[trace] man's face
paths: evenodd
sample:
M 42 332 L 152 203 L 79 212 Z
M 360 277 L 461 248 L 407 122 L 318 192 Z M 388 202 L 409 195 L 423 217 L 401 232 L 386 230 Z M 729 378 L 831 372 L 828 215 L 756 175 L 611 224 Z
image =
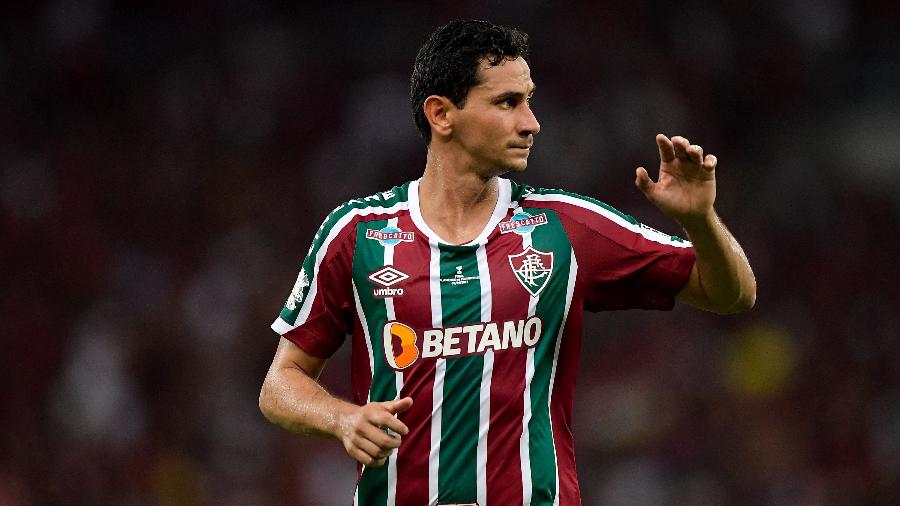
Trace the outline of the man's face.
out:
M 486 175 L 494 175 L 512 171 L 523 171 L 527 165 L 527 161 L 534 134 L 539 133 L 540 127 L 528 103 L 536 85 L 531 81 L 529 65 L 521 58 L 506 60 L 493 67 L 485 60 L 480 63 L 478 72 L 479 84 L 470 89 L 463 108 L 456 110 L 453 133 L 454 138 L 473 160 L 475 166 Z

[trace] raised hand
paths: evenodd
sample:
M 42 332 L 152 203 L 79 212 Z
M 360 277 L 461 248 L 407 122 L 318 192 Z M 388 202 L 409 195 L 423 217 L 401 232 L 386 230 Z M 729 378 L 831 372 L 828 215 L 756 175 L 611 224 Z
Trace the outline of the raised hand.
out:
M 411 409 L 413 401 L 409 396 L 401 399 L 387 402 L 373 402 L 357 408 L 350 414 L 345 416 L 340 425 L 340 438 L 348 455 L 364 465 L 371 467 L 382 467 L 393 450 L 399 447 L 402 441 L 402 436 L 407 435 L 410 429 L 394 415 Z
M 708 154 L 704 157 L 702 148 L 697 145 L 691 145 L 685 137 L 675 136 L 671 139 L 660 133 L 656 138 L 660 156 L 660 165 L 658 181 L 654 182 L 643 167 L 637 167 L 635 184 L 644 194 L 646 198 L 666 214 L 685 225 L 691 222 L 708 218 L 712 212 L 716 195 L 715 172 L 717 160 L 714 155 Z

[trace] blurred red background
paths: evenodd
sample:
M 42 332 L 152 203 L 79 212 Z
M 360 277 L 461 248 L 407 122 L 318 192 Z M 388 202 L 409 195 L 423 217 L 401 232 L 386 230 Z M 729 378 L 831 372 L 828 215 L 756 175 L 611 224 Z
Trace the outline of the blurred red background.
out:
M 628 312 L 588 316 L 574 425 L 585 504 L 900 504 L 900 242 L 896 237 L 900 206 L 900 9 L 895 2 L 791 1 L 735 6 L 575 2 L 563 8 L 542 2 L 355 3 L 304 8 L 251 2 L 146 4 L 64 0 L 5 6 L 0 41 L 0 267 L 0 504 L 349 504 L 356 470 L 338 443 L 290 435 L 268 424 L 257 410 L 257 394 L 278 340 L 269 327 L 289 292 L 318 223 L 339 203 L 420 176 L 426 152 L 414 128 L 407 97 L 412 58 L 429 32 L 453 17 L 477 17 L 520 27 L 531 35 L 533 77 L 540 88 L 532 105 L 542 125 L 528 171 L 517 180 L 592 195 L 663 231 L 680 232 L 633 188 L 635 166 L 656 166 L 655 133 L 682 134 L 720 158 L 718 211 L 745 247 L 759 279 L 758 303 L 752 312 L 724 318 L 680 307 L 670 313 Z M 347 348 L 330 362 L 323 381 L 337 394 L 349 395 Z

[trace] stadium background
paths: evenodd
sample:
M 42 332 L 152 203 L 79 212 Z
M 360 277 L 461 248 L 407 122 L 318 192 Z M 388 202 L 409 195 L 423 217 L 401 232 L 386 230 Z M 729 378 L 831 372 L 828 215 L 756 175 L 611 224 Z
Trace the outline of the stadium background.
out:
M 593 195 L 664 231 L 679 231 L 632 187 L 634 166 L 657 163 L 654 133 L 682 134 L 720 157 L 718 210 L 747 250 L 760 282 L 757 307 L 738 317 L 717 317 L 681 307 L 670 313 L 631 312 L 591 315 L 587 321 L 574 424 L 585 504 L 897 504 L 900 500 L 900 246 L 897 224 L 900 216 L 900 5 L 891 1 L 791 0 L 734 6 L 633 1 L 621 4 L 518 2 L 352 3 L 298 8 L 237 1 L 118 5 L 98 0 L 8 4 L 0 22 L 0 223 L 2 227 L 0 333 L 0 504 L 348 504 L 355 468 L 337 443 L 289 435 L 268 424 L 256 409 L 258 390 L 278 340 L 268 326 L 283 304 L 317 225 L 336 204 L 419 176 L 425 157 L 407 106 L 408 76 L 416 50 L 431 29 L 453 17 L 480 17 L 524 28 L 532 37 L 532 73 L 540 88 L 533 104 L 542 126 L 527 174 L 516 179 Z M 346 349 L 328 367 L 324 380 L 337 394 L 348 392 Z

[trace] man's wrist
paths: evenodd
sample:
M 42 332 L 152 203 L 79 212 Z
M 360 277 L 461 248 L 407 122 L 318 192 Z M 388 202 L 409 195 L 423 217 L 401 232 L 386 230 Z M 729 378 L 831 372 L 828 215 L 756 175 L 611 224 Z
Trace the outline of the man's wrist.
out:
M 707 213 L 698 215 L 691 215 L 681 216 L 675 219 L 689 236 L 703 235 L 710 232 L 715 229 L 719 222 L 719 218 L 714 209 L 710 209 Z
M 351 413 L 357 406 L 333 396 L 329 410 L 332 416 L 328 417 L 325 429 L 334 439 L 341 440 L 348 431 L 347 427 Z
M 693 242 L 714 232 L 719 223 L 719 219 L 714 209 L 710 209 L 707 213 L 700 215 L 688 216 L 684 216 L 676 219 L 688 235 L 688 238 Z

